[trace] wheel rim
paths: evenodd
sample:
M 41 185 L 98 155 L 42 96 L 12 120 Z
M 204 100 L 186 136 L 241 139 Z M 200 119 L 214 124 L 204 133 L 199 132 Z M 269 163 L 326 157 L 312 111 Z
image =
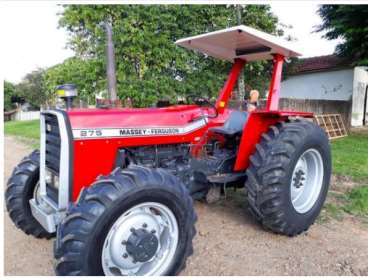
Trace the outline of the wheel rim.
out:
M 290 185 L 291 199 L 294 209 L 299 213 L 305 213 L 309 211 L 314 205 L 318 199 L 322 188 L 324 171 L 323 165 L 323 161 L 320 153 L 315 149 L 309 149 L 303 153 L 298 160 L 294 168 Z
M 104 273 L 109 276 L 118 275 L 165 275 L 173 261 L 178 243 L 179 233 L 178 224 L 176 218 L 170 209 L 166 206 L 162 204 L 154 202 L 146 202 L 133 207 L 120 216 L 111 227 L 104 241 L 102 252 L 102 265 Z M 153 249 L 149 247 L 154 245 Z

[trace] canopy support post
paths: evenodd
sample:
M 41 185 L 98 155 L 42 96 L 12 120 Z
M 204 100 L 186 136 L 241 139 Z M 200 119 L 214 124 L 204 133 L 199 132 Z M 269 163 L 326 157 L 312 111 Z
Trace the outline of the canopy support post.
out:
M 267 112 L 268 111 L 277 111 L 279 108 L 279 102 L 281 87 L 281 83 L 282 69 L 284 60 L 284 56 L 280 54 L 275 54 L 274 57 L 274 63 L 272 77 L 266 107 Z
M 218 98 L 216 102 L 216 108 L 218 112 L 219 113 L 223 113 L 225 109 L 226 108 L 232 92 L 237 81 L 241 71 L 244 67 L 246 63 L 247 62 L 241 59 L 235 59 L 233 66 L 230 72 L 227 80 L 222 89 Z

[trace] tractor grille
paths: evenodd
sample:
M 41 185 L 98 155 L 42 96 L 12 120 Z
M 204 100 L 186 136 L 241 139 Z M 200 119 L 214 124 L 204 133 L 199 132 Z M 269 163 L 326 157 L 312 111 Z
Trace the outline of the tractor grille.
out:
M 58 120 L 56 115 L 48 114 L 44 114 L 45 119 L 46 143 L 46 167 L 52 170 L 57 174 L 59 174 L 60 166 L 60 156 L 61 142 L 59 126 Z
M 42 111 L 41 116 L 41 135 L 40 170 L 40 185 L 42 190 L 46 191 L 47 200 L 53 201 L 53 205 L 57 205 L 59 210 L 64 210 L 68 208 L 71 197 L 71 189 L 73 182 L 73 176 L 72 172 L 73 168 L 73 138 L 72 131 L 68 115 L 65 111 L 55 109 L 55 110 Z

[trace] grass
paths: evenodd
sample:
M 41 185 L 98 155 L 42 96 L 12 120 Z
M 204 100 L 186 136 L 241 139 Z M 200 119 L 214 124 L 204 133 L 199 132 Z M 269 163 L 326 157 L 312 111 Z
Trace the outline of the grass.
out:
M 354 181 L 363 183 L 368 181 L 368 134 L 360 133 L 353 133 L 347 137 L 343 138 L 334 140 L 331 145 L 332 151 L 333 173 L 339 175 L 343 175 L 352 177 Z
M 332 219 L 340 221 L 344 219 L 344 215 L 349 214 L 357 217 L 364 223 L 368 223 L 368 185 L 361 185 L 349 190 L 350 191 L 343 192 L 331 191 L 328 193 L 328 197 L 324 205 L 321 213 L 317 220 L 320 223 L 326 222 Z
M 322 210 L 318 218 L 317 217 L 317 222 L 321 224 L 322 223 L 327 222 L 332 218 L 337 220 L 340 221 L 343 219 L 343 212 L 344 212 L 343 208 L 339 205 L 334 203 L 326 202 L 324 205 Z
M 347 195 L 348 203 L 345 205 L 344 210 L 352 214 L 361 216 L 368 217 L 368 186 L 362 186 L 352 189 Z
M 39 142 L 40 131 L 39 120 L 33 120 L 29 121 L 9 121 L 4 123 L 4 131 L 5 135 L 10 135 L 18 137 L 20 140 L 30 145 L 35 148 L 39 147 Z
M 12 135 L 20 137 L 24 137 L 30 139 L 38 140 L 40 135 L 40 133 L 39 120 L 33 120 L 29 121 L 11 121 L 5 122 L 4 127 L 5 134 L 10 135 Z

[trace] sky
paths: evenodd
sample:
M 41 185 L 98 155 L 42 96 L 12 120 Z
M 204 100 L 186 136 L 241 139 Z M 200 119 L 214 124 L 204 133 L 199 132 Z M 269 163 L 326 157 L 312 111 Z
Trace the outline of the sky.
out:
M 60 63 L 67 58 L 73 56 L 73 52 L 66 48 L 68 36 L 64 29 L 58 29 L 58 18 L 57 14 L 62 8 L 54 3 L 39 3 L 25 4 L 25 2 L 18 3 L 16 1 L 7 3 L 5 7 L 0 9 L 0 24 L 3 28 L 3 33 L 2 37 L 6 43 L 2 45 L 3 46 L 1 63 L 3 67 L 5 81 L 6 80 L 17 83 L 23 78 L 25 74 L 40 67 L 44 68 Z M 304 57 L 308 57 L 332 54 L 338 41 L 329 41 L 322 38 L 320 33 L 312 33 L 315 26 L 321 23 L 321 19 L 316 13 L 318 5 L 311 3 L 307 3 L 293 4 L 295 1 L 289 1 L 285 3 L 271 3 L 272 10 L 279 18 L 280 22 L 288 25 L 292 25 L 292 28 L 286 30 L 286 35 L 290 35 L 298 40 L 295 43 Z

